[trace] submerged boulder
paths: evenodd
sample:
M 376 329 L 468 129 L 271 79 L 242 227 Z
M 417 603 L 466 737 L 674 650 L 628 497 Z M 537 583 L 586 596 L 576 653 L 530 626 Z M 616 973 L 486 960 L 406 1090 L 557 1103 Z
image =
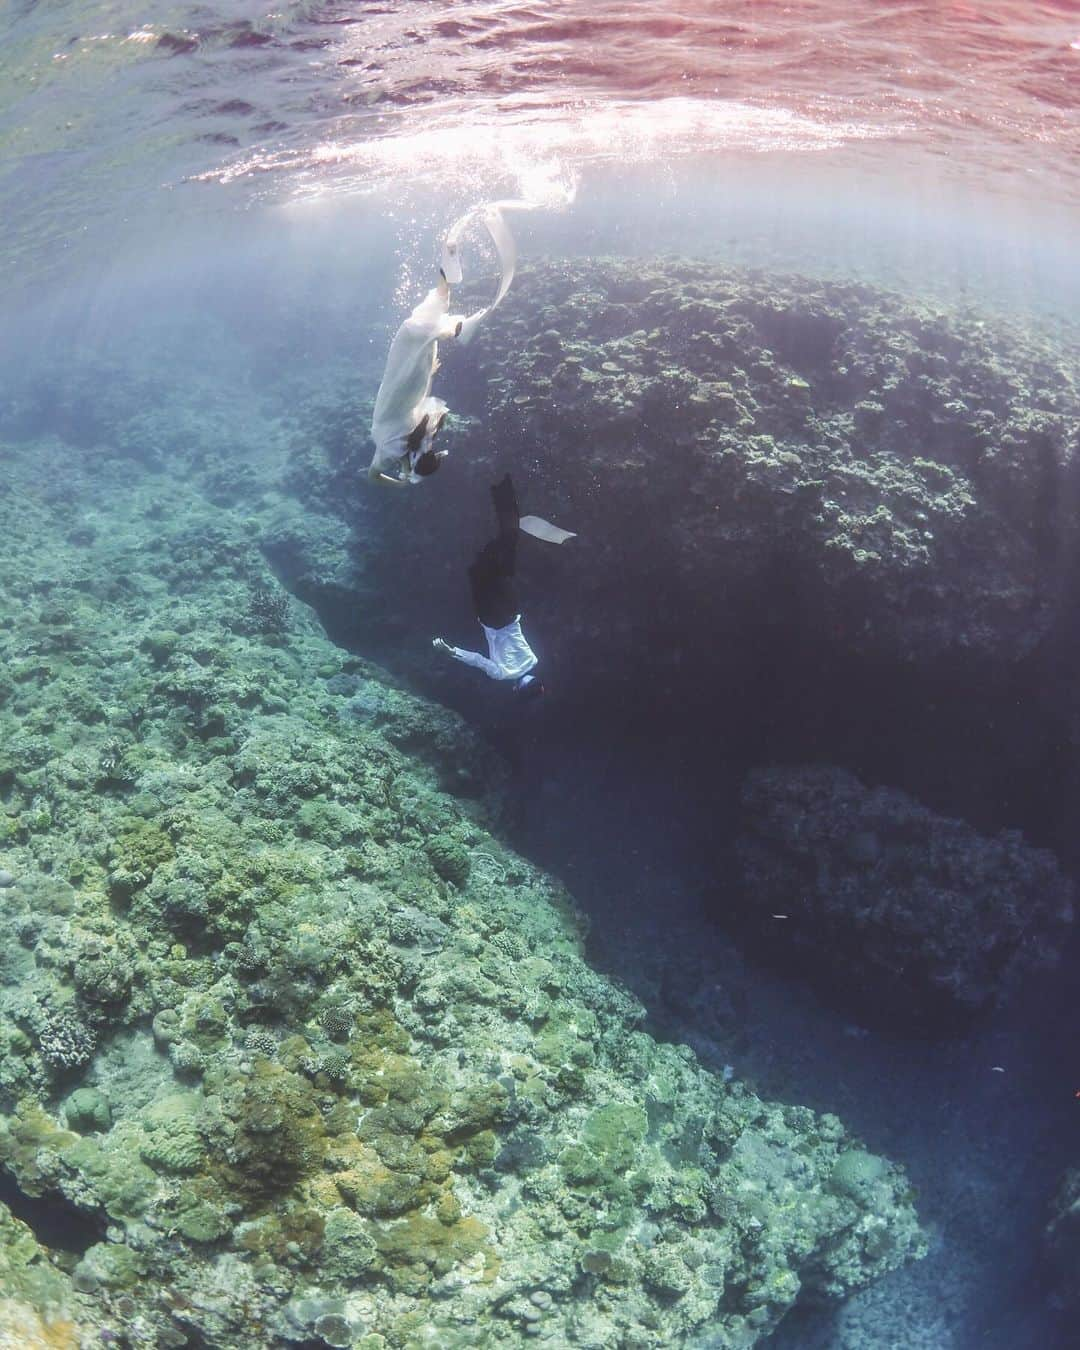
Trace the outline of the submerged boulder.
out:
M 734 847 L 740 920 L 775 952 L 798 956 L 800 968 L 826 980 L 864 1013 L 885 1013 L 904 1022 L 924 1022 L 971 1013 L 1002 1000 L 1023 976 L 1055 961 L 1073 916 L 1073 889 L 1051 853 L 1028 846 L 1015 830 L 987 838 L 963 822 L 935 814 L 902 792 L 884 787 L 868 788 L 848 771 L 829 766 L 759 768 L 747 775 L 740 798 L 740 828 Z

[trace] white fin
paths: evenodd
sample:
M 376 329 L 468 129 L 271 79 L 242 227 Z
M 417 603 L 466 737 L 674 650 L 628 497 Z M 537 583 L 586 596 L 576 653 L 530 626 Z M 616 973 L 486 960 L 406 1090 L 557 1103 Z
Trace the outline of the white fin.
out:
M 561 544 L 570 539 L 576 537 L 576 533 L 565 530 L 542 518 L 532 515 L 520 517 L 519 527 L 522 531 L 534 537 L 550 543 Z

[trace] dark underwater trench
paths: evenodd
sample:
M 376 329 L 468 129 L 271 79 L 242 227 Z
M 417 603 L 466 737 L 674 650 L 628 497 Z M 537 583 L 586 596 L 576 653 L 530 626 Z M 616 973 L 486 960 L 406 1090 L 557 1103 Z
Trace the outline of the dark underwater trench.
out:
M 810 970 L 740 918 L 729 878 L 731 842 L 740 825 L 739 792 L 748 771 L 764 765 L 832 765 L 852 772 L 867 786 L 899 789 L 938 814 L 966 821 L 983 835 L 1019 830 L 1028 843 L 1050 849 L 1074 881 L 1080 873 L 1080 776 L 1071 730 L 1080 663 L 1080 635 L 1070 617 L 1025 658 L 1010 664 L 959 651 L 921 665 L 860 652 L 828 610 L 798 558 L 778 553 L 758 575 L 742 581 L 718 602 L 709 589 L 663 572 L 663 560 L 642 578 L 614 577 L 606 594 L 592 577 L 591 621 L 582 624 L 575 565 L 564 557 L 555 569 L 541 544 L 525 552 L 520 580 L 528 634 L 541 653 L 549 693 L 541 706 L 521 714 L 507 690 L 430 652 L 430 636 L 443 635 L 466 646 L 482 645 L 460 575 L 471 553 L 453 496 L 447 510 L 423 504 L 422 584 L 398 585 L 402 604 L 372 605 L 370 597 L 290 583 L 315 608 L 333 641 L 386 667 L 415 691 L 455 709 L 509 759 L 513 771 L 504 827 L 511 843 L 554 873 L 562 871 L 556 818 L 577 813 L 578 784 L 617 759 L 621 770 L 595 787 L 600 799 L 614 807 L 646 783 L 656 799 L 620 828 L 596 828 L 589 847 L 619 856 L 622 828 L 651 839 L 677 825 L 681 858 L 694 860 L 697 912 L 787 976 L 811 985 L 841 1012 L 887 1029 L 906 1019 L 879 988 L 868 1005 L 866 991 L 845 983 L 841 969 Z M 377 548 L 366 553 L 367 582 L 380 595 L 392 594 L 400 558 L 416 567 L 417 547 L 392 517 Z M 964 1032 L 943 1006 L 929 1034 Z M 1073 599 L 1061 611 L 1080 614 L 1080 600 Z
M 838 1113 L 867 1143 L 906 1165 L 936 1237 L 927 1262 L 889 1278 L 929 1318 L 939 1304 L 955 1350 L 1067 1347 L 1070 1333 L 1046 1299 L 1041 1234 L 1052 1189 L 1073 1157 L 1080 1069 L 1073 1043 L 1078 997 L 1068 973 L 1077 953 L 1075 940 L 1059 968 L 998 1010 L 955 1025 L 915 1027 L 871 1006 L 832 969 L 818 972 L 739 926 L 727 874 L 740 785 L 747 770 L 762 763 L 827 763 L 849 768 L 868 784 L 901 788 L 937 812 L 965 819 L 983 833 L 1019 828 L 1030 842 L 1051 848 L 1075 877 L 1077 778 L 1068 738 L 1069 692 L 1076 647 L 1064 634 L 1007 669 L 963 655 L 923 668 L 860 655 L 826 622 L 786 558 L 724 611 L 732 627 L 687 662 L 662 659 L 681 634 L 709 631 L 701 594 L 654 575 L 644 596 L 619 585 L 611 601 L 627 607 L 631 662 L 600 624 L 593 650 L 579 658 L 574 645 L 590 639 L 560 631 L 560 618 L 577 604 L 572 567 L 554 574 L 546 561 L 522 570 L 528 633 L 551 648 L 552 694 L 534 714 L 517 715 L 502 690 L 468 670 L 431 661 L 430 635 L 474 645 L 459 569 L 464 554 L 452 512 L 424 540 L 424 555 L 437 560 L 399 606 L 373 606 L 368 597 L 300 588 L 335 642 L 386 667 L 414 691 L 453 707 L 510 758 L 514 772 L 503 834 L 512 846 L 565 881 L 589 918 L 589 959 L 639 994 L 657 1036 L 689 1043 L 717 1072 L 729 1065 L 765 1094 Z M 828 1311 L 803 1310 L 788 1318 L 771 1343 L 786 1350 L 831 1350 L 842 1342 Z M 375 552 L 400 561 L 404 547 L 391 528 L 389 547 Z M 393 568 L 368 580 L 383 591 Z

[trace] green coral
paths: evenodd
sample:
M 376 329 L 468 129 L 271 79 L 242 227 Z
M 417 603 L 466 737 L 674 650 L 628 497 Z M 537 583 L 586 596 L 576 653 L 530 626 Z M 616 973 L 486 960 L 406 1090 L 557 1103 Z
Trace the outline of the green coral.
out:
M 158 823 L 138 816 L 129 816 L 118 821 L 109 849 L 109 882 L 114 894 L 120 897 L 126 897 L 149 881 L 158 867 L 173 858 L 175 850 L 171 839 Z
M 220 1205 L 190 1189 L 180 1189 L 173 1216 L 177 1230 L 189 1241 L 199 1244 L 207 1244 L 215 1242 L 231 1231 L 232 1225 L 229 1218 L 221 1209 Z
M 147 633 L 141 643 L 142 649 L 147 652 L 156 665 L 164 664 L 180 646 L 182 641 L 181 635 L 171 630 L 163 629 Z
M 157 1179 L 153 1171 L 139 1161 L 133 1134 L 115 1125 L 107 1135 L 80 1138 L 59 1150 L 58 1157 L 60 1172 L 58 1187 L 73 1203 L 82 1207 L 101 1208 L 110 1218 L 122 1221 L 134 1219 L 145 1213 L 156 1191 Z
M 133 965 L 122 952 L 102 942 L 85 944 L 76 957 L 73 973 L 73 982 L 81 997 L 92 1004 L 109 1006 L 125 1003 L 131 990 L 133 978 Z
M 353 1280 L 362 1276 L 372 1267 L 377 1255 L 377 1246 L 365 1223 L 353 1211 L 339 1206 L 331 1209 L 325 1217 L 322 1243 L 321 1264 L 328 1274 L 339 1279 Z
M 146 1135 L 140 1146 L 140 1153 L 144 1160 L 159 1170 L 175 1174 L 194 1172 L 205 1160 L 205 1146 L 196 1118 L 199 1107 L 198 1098 L 191 1094 L 175 1094 L 154 1101 L 142 1114 L 141 1119 Z
M 870 1205 L 888 1178 L 888 1168 L 884 1159 L 860 1149 L 850 1149 L 840 1154 L 832 1170 L 829 1180 L 830 1187 L 838 1193 L 853 1201 Z
M 427 841 L 426 850 L 433 868 L 440 877 L 459 887 L 463 887 L 469 878 L 471 867 L 471 861 L 467 850 L 457 841 L 449 836 L 439 835 Z
M 582 1142 L 597 1158 L 605 1174 L 609 1176 L 622 1175 L 637 1159 L 646 1135 L 648 1124 L 646 1113 L 638 1105 L 611 1103 L 600 1107 L 587 1118 L 582 1129 Z
M 94 1088 L 84 1087 L 75 1090 L 66 1100 L 63 1107 L 63 1113 L 69 1128 L 80 1133 L 107 1131 L 111 1121 L 111 1112 L 107 1101 L 101 1093 Z
M 73 1283 L 84 1292 L 94 1292 L 101 1288 L 107 1290 L 113 1295 L 130 1290 L 147 1274 L 149 1263 L 145 1257 L 131 1247 L 124 1244 L 110 1243 L 96 1243 L 86 1251 L 73 1272 Z
M 259 1060 L 245 1079 L 226 1082 L 222 1094 L 222 1110 L 234 1127 L 228 1150 L 227 1177 L 242 1191 L 271 1194 L 290 1188 L 299 1178 L 318 1168 L 326 1149 L 326 1133 L 314 1090 L 302 1078 L 269 1061 Z

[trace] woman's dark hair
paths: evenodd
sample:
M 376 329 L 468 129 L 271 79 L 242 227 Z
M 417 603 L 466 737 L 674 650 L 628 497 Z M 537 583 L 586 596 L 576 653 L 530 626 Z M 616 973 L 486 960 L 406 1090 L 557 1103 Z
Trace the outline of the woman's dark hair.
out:
M 405 439 L 405 448 L 410 454 L 418 450 L 424 439 L 429 418 L 426 413 Z
M 431 449 L 418 456 L 412 466 L 412 472 L 421 477 L 431 476 L 438 468 L 442 457 Z

